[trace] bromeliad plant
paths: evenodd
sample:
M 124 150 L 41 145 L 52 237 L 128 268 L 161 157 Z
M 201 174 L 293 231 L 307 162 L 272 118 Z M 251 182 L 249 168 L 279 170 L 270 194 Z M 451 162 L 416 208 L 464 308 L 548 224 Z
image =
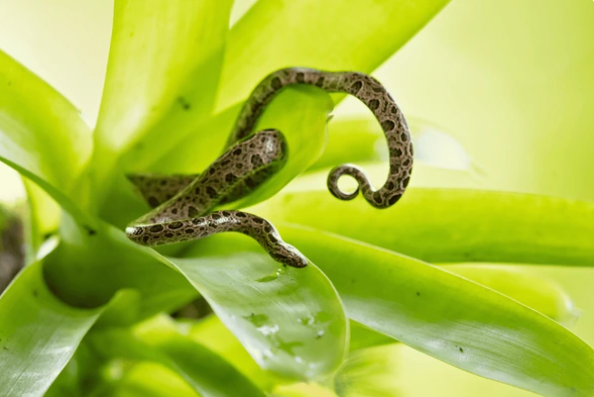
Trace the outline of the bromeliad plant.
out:
M 199 174 L 219 156 L 243 102 L 257 82 L 274 70 L 295 65 L 369 73 L 390 56 L 448 2 L 443 0 L 377 1 L 355 7 L 340 0 L 285 2 L 261 0 L 231 29 L 227 28 L 232 1 L 149 2 L 137 0 L 117 0 L 105 87 L 98 122 L 93 133 L 66 99 L 6 54 L 0 53 L 0 159 L 24 175 L 30 206 L 29 264 L 0 298 L 0 394 L 8 396 L 75 395 L 235 396 L 351 394 L 348 372 L 378 346 L 400 342 L 467 371 L 549 396 L 588 396 L 594 394 L 594 350 L 560 324 L 568 314 L 554 305 L 565 297 L 541 280 L 524 275 L 533 288 L 517 293 L 508 273 L 472 265 L 442 269 L 426 262 L 591 263 L 594 256 L 587 243 L 574 237 L 592 233 L 592 205 L 550 198 L 475 191 L 412 188 L 392 209 L 378 211 L 360 199 L 341 203 L 329 195 L 315 170 L 324 165 L 356 160 L 376 161 L 371 140 L 349 140 L 347 122 L 334 121 L 329 144 L 343 144 L 341 151 L 325 151 L 325 129 L 332 102 L 328 94 L 314 87 L 287 88 L 269 105 L 255 127 L 280 129 L 286 138 L 290 159 L 264 186 L 224 208 L 244 208 L 273 222 L 285 238 L 310 260 L 306 269 L 283 267 L 246 236 L 226 234 L 155 250 L 128 241 L 124 226 L 150 209 L 124 175 L 142 173 Z M 216 315 L 200 321 L 176 321 L 167 316 L 199 295 L 208 301 Z M 298 381 L 317 382 L 316 391 L 285 385 Z M 306 185 L 301 177 L 282 191 L 289 181 L 309 170 Z M 582 221 L 567 224 L 568 216 Z

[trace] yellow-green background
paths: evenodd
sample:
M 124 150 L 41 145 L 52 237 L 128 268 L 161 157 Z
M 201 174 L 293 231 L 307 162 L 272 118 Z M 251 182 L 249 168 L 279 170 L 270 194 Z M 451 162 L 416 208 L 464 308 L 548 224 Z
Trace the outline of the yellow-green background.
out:
M 587 200 L 594 200 L 594 2 L 588 0 L 455 0 L 397 54 L 374 73 L 393 92 L 407 114 L 431 122 L 459 141 L 480 171 L 474 174 L 426 168 L 415 174 L 415 185 L 468 187 L 535 193 Z M 78 107 L 87 123 L 94 124 L 99 105 L 109 46 L 112 3 L 104 0 L 0 0 L 0 47 L 55 86 Z M 402 374 L 400 386 L 404 396 L 456 395 L 527 395 L 531 394 L 468 374 L 400 346 L 395 359 Z M 594 270 L 581 268 L 548 268 L 540 266 L 538 271 L 562 284 L 571 294 L 582 313 L 573 330 L 588 342 L 594 345 Z M 0 199 L 10 200 L 21 192 L 17 178 L 3 168 L 0 172 L 2 187 Z M 345 101 L 337 111 L 362 113 L 366 110 L 354 101 Z M 237 18 L 254 1 L 237 1 L 233 19 Z

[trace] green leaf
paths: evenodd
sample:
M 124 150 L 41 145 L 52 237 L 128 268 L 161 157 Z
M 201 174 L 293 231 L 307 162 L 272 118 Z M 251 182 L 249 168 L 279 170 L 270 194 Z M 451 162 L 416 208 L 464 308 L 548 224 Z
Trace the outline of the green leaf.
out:
M 145 136 L 149 130 L 162 120 L 170 126 L 182 121 L 186 123 L 209 114 L 218 81 L 217 71 L 230 11 L 231 1 L 215 2 L 201 0 L 170 3 L 159 3 L 134 0 L 119 0 L 115 2 L 113 29 L 106 79 L 95 139 L 97 145 L 116 155 L 126 150 Z M 163 141 L 165 131 L 153 131 L 152 139 Z M 172 140 L 177 132 L 173 129 L 167 133 L 167 140 Z
M 196 321 L 183 320 L 179 322 L 179 327 L 187 332 L 188 336 L 199 343 L 206 345 L 216 353 L 222 356 L 260 388 L 266 390 L 271 388 L 276 378 L 274 373 L 262 370 L 245 349 L 239 341 L 221 321 L 216 315 L 211 315 Z
M 61 298 L 74 305 L 94 307 L 105 303 L 121 288 L 137 289 L 141 296 L 140 319 L 160 310 L 172 310 L 196 295 L 182 275 L 201 293 L 207 298 L 217 313 L 261 366 L 289 376 L 303 378 L 325 375 L 335 370 L 341 362 L 347 344 L 347 331 L 344 311 L 335 290 L 324 275 L 313 264 L 305 269 L 284 268 L 264 254 L 255 254 L 260 259 L 248 266 L 242 250 L 242 246 L 252 247 L 255 243 L 240 236 L 234 247 L 235 252 L 230 254 L 228 246 L 217 246 L 214 236 L 196 245 L 192 252 L 201 257 L 185 259 L 164 258 L 152 250 L 130 242 L 122 232 L 101 222 L 91 233 L 65 217 L 61 243 L 45 262 L 48 282 Z M 104 271 L 106 264 L 115 264 L 109 272 Z
M 535 273 L 527 266 L 494 265 L 484 264 L 470 264 L 466 265 L 449 265 L 444 268 L 503 294 L 527 306 L 568 327 L 573 326 L 579 316 L 579 311 L 575 306 L 571 296 L 556 283 L 552 280 L 544 278 Z
M 89 128 L 81 119 L 75 107 L 49 85 L 6 54 L 0 51 L 0 160 L 12 167 L 43 180 L 61 193 L 69 193 L 73 186 L 74 182 L 89 159 L 91 148 L 91 137 Z
M 99 354 L 115 357 L 123 357 L 128 359 L 146 361 L 153 361 L 166 366 L 178 374 L 196 391 L 205 397 L 218 397 L 238 395 L 264 397 L 263 393 L 244 377 L 230 364 L 218 355 L 205 347 L 186 337 L 180 335 L 173 329 L 156 325 L 154 321 L 142 326 L 133 333 L 125 330 L 109 330 L 93 335 L 91 340 Z
M 140 0 L 119 0 L 115 2 L 113 30 L 105 86 L 95 136 L 95 149 L 93 167 L 90 174 L 101 191 L 108 191 L 111 187 L 111 178 L 117 170 L 117 162 L 120 156 L 133 149 L 125 161 L 131 168 L 140 169 L 177 143 L 194 129 L 197 123 L 210 113 L 214 102 L 232 0 L 217 2 L 205 0 L 174 2 L 148 2 Z M 100 191 L 99 203 L 106 200 Z
M 366 0 L 353 3 L 340 0 L 306 0 L 282 2 L 275 0 L 260 0 L 234 25 L 229 34 L 217 104 L 217 109 L 224 109 L 246 98 L 255 84 L 272 71 L 286 66 L 304 66 L 332 70 L 354 70 L 369 73 L 391 56 L 447 4 L 449 0 L 423 0 L 412 2 L 404 0 Z
M 276 222 L 283 221 L 311 226 L 382 247 L 433 263 L 461 262 L 530 263 L 589 266 L 594 264 L 594 245 L 591 237 L 594 233 L 594 204 L 550 197 L 482 191 L 443 189 L 410 189 L 396 206 L 386 210 L 378 211 L 359 198 L 350 202 L 339 202 L 327 192 L 320 191 L 279 195 L 254 209 L 258 214 Z
M 37 262 L 26 268 L 0 298 L 0 396 L 42 396 L 69 361 L 81 340 L 100 314 L 102 309 L 84 310 L 72 308 L 57 300 L 44 282 L 41 263 Z
M 209 302 L 220 319 L 235 335 L 258 364 L 264 369 L 275 371 L 282 375 L 304 379 L 311 379 L 326 375 L 336 370 L 344 357 L 348 340 L 348 331 L 344 310 L 335 290 L 323 273 L 312 263 L 302 269 L 283 267 L 261 251 L 260 247 L 254 242 L 240 235 L 213 236 L 199 242 L 186 254 L 189 258 L 172 260 Z
M 121 378 L 97 392 L 93 393 L 91 397 L 196 397 L 201 397 L 182 379 L 173 371 L 165 366 L 152 362 L 139 362 L 133 364 L 124 374 Z M 114 363 L 115 370 L 120 371 L 121 369 L 118 363 Z
M 594 350 L 579 338 L 552 320 L 496 292 L 436 267 L 380 248 L 326 233 L 286 226 L 280 228 L 282 234 L 306 255 L 321 266 L 338 290 L 347 310 L 349 317 L 369 327 L 393 337 L 414 348 L 467 371 L 542 394 L 546 396 L 590 396 L 594 391 Z
M 64 301 L 78 307 L 95 307 L 106 304 L 120 289 L 134 289 L 140 293 L 139 319 L 163 311 L 172 310 L 193 299 L 196 295 L 195 290 L 169 262 L 151 249 L 135 244 L 128 239 L 123 232 L 103 222 L 97 221 L 91 225 L 78 223 L 71 217 L 64 213 L 60 234 L 60 242 L 56 249 L 45 259 L 45 272 L 47 281 L 53 291 Z

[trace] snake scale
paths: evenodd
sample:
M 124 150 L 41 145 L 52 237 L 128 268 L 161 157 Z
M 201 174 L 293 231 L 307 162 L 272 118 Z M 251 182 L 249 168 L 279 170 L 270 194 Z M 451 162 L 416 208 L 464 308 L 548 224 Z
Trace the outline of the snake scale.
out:
M 256 123 L 266 107 L 278 93 L 288 86 L 302 84 L 314 86 L 331 93 L 346 93 L 354 96 L 364 103 L 373 113 L 383 129 L 389 148 L 390 165 L 388 178 L 380 189 L 374 190 L 368 177 L 362 169 L 352 164 L 339 165 L 330 171 L 327 182 L 330 193 L 342 200 L 350 200 L 356 197 L 360 191 L 365 199 L 373 206 L 380 209 L 390 207 L 398 201 L 408 185 L 413 163 L 412 143 L 405 117 L 385 88 L 371 76 L 356 72 L 330 72 L 304 68 L 285 68 L 272 73 L 259 83 L 243 106 L 227 143 L 224 153 L 199 175 L 173 175 L 167 176 L 147 174 L 129 175 L 129 179 L 154 209 L 130 224 L 126 229 L 127 236 L 134 242 L 149 246 L 169 244 L 192 240 L 223 232 L 240 232 L 254 238 L 269 254 L 273 259 L 285 265 L 296 267 L 305 267 L 308 261 L 296 248 L 284 242 L 273 225 L 265 219 L 245 212 L 232 210 L 214 211 L 218 205 L 234 201 L 250 193 L 285 165 L 287 158 L 288 150 L 285 138 L 279 130 L 269 129 L 253 133 Z M 349 175 L 357 181 L 359 187 L 352 193 L 343 192 L 338 186 L 338 179 L 344 175 Z

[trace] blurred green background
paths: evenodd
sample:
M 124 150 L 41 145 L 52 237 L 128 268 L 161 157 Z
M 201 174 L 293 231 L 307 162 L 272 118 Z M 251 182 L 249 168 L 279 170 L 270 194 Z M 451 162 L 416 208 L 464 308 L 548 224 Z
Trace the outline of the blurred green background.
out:
M 551 195 L 574 199 L 594 201 L 594 186 L 591 182 L 594 168 L 594 2 L 586 0 L 454 0 L 424 29 L 393 57 L 373 74 L 392 92 L 408 115 L 428 121 L 456 139 L 473 161 L 473 172 L 420 167 L 414 173 L 413 185 L 489 189 Z M 94 125 L 100 101 L 110 39 L 112 3 L 104 0 L 19 0 L 1 0 L 0 5 L 0 47 L 45 79 L 74 103 L 88 123 Z M 458 395 L 500 395 L 519 396 L 531 394 L 468 374 L 405 347 L 394 347 L 395 367 L 401 373 L 399 387 L 403 396 Z M 532 270 L 559 282 L 573 297 L 582 314 L 572 330 L 594 345 L 594 269 L 535 266 Z M 24 194 L 17 177 L 2 165 L 0 178 L 3 182 L 0 200 L 12 203 Z M 354 100 L 345 100 L 335 113 L 365 113 L 366 109 Z M 233 21 L 237 19 L 254 1 L 236 0 Z

